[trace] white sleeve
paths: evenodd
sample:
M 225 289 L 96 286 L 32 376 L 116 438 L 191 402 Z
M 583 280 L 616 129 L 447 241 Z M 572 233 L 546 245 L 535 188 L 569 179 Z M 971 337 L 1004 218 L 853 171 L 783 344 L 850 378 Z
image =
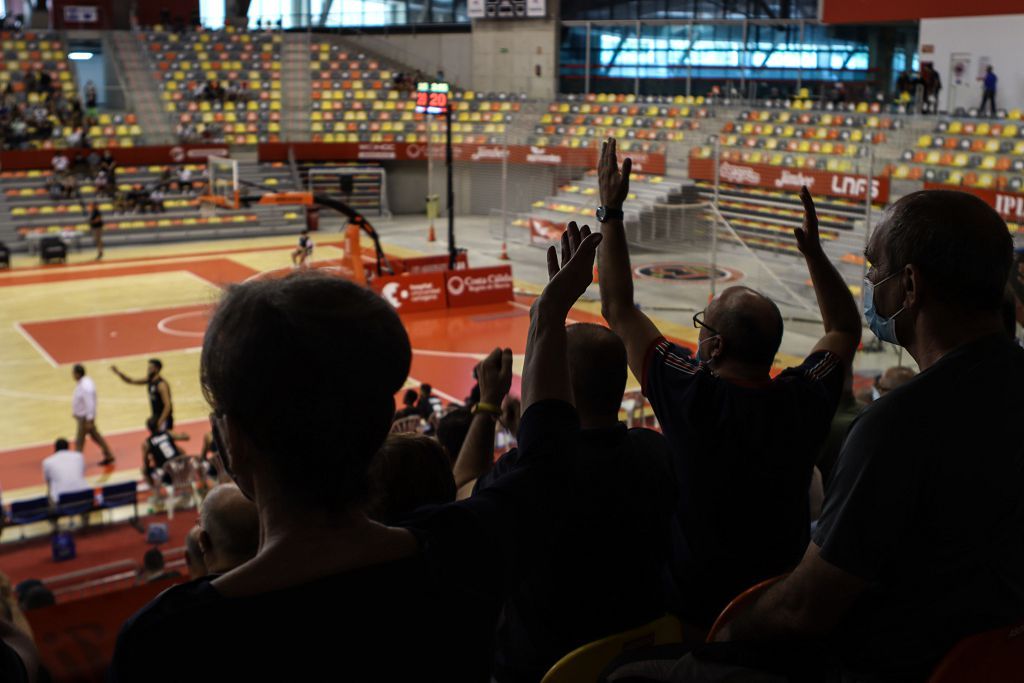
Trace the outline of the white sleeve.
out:
M 95 388 L 93 387 L 90 391 L 86 391 L 84 396 L 85 410 L 85 415 L 87 419 L 94 420 L 96 415 L 96 407 L 97 401 Z

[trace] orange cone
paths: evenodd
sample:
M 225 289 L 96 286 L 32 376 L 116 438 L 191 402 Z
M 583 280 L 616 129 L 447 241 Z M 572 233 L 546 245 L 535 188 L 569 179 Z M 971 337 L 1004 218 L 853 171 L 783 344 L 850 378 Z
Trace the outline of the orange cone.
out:
M 500 255 L 499 256 L 499 260 L 509 260 L 509 256 L 507 250 L 507 246 L 505 242 L 502 242 Z
M 430 224 L 427 239 L 428 242 L 432 242 L 436 241 L 436 237 L 434 225 L 432 223 Z

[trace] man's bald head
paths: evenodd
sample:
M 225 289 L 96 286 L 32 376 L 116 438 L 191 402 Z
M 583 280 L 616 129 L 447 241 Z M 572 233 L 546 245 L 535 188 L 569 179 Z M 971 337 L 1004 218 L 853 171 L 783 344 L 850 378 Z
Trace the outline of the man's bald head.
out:
M 208 574 L 205 564 L 199 539 L 202 532 L 200 526 L 193 526 L 186 535 L 185 544 L 185 557 L 190 579 L 195 579 L 202 578 Z
M 916 372 L 912 369 L 907 367 L 890 367 L 884 371 L 877 381 L 877 387 L 879 394 L 883 395 L 905 384 L 911 380 L 916 376 Z
M 704 322 L 722 337 L 719 362 L 727 360 L 756 368 L 770 369 L 782 340 L 783 323 L 780 311 L 774 302 L 760 293 L 748 287 L 736 286 L 728 288 L 708 306 Z M 713 334 L 709 331 L 701 334 Z
M 627 362 L 625 346 L 620 338 L 608 328 L 593 323 L 578 323 L 567 327 L 567 354 L 575 405 L 583 423 L 588 424 L 617 421 L 627 378 Z
M 235 484 L 222 484 L 213 488 L 204 499 L 200 514 L 201 535 L 200 540 L 207 569 L 211 573 L 222 573 L 234 568 L 255 556 L 259 543 L 259 520 L 255 505 L 244 496 Z

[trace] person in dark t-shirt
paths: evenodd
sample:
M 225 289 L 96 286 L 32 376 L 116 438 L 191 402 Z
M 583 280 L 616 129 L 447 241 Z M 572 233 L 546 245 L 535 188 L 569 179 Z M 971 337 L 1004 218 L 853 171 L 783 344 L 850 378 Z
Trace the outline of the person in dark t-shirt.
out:
M 809 490 L 815 458 L 829 428 L 841 392 L 845 366 L 850 365 L 860 339 L 861 321 L 851 292 L 821 247 L 815 207 L 805 187 L 802 192 L 806 220 L 793 234 L 808 266 L 826 332 L 802 363 L 772 378 L 770 374 L 784 331 L 780 311 L 770 299 L 748 287 L 729 287 L 693 318 L 699 332 L 696 355 L 664 338 L 651 320 L 634 305 L 632 276 L 621 211 L 627 193 L 631 160 L 618 167 L 614 139 L 603 147 L 599 170 L 603 240 L 599 260 L 602 311 L 614 331 L 625 341 L 630 366 L 652 405 L 672 449 L 678 497 L 671 569 L 677 610 L 685 621 L 706 629 L 730 600 L 755 582 L 786 572 L 798 563 L 809 538 Z
M 131 378 L 122 372 L 115 366 L 111 366 L 111 371 L 126 383 L 137 385 L 146 385 L 151 409 L 151 417 L 156 419 L 159 430 L 172 430 L 174 424 L 173 407 L 169 383 L 161 376 L 162 368 L 162 363 L 159 359 L 153 358 L 148 361 L 146 378 L 138 379 Z
M 895 203 L 870 240 L 866 254 L 871 266 L 865 279 L 865 317 L 876 337 L 905 347 L 922 370 L 918 376 L 874 402 L 855 421 L 841 451 L 816 533 L 796 571 L 763 593 L 724 627 L 710 651 L 680 661 L 678 669 L 698 667 L 701 681 L 714 676 L 721 661 L 742 661 L 745 667 L 759 669 L 756 659 L 770 652 L 774 672 L 815 681 L 827 670 L 846 680 L 925 681 L 943 655 L 963 636 L 1019 622 L 1024 613 L 1024 446 L 1018 426 L 1024 422 L 1024 352 L 1005 334 L 1000 309 L 1011 260 L 1012 240 L 1003 219 L 980 198 L 961 192 L 927 191 L 909 194 Z M 779 651 L 792 653 L 780 662 Z
M 178 446 L 177 441 L 189 440 L 190 436 L 186 433 L 172 433 L 166 430 L 158 429 L 156 419 L 151 417 L 147 421 L 148 437 L 142 442 L 143 472 L 145 478 L 151 488 L 156 486 L 154 475 L 158 469 L 163 471 L 164 465 L 173 458 L 184 454 Z M 162 479 L 165 484 L 171 484 L 170 475 L 164 471 Z

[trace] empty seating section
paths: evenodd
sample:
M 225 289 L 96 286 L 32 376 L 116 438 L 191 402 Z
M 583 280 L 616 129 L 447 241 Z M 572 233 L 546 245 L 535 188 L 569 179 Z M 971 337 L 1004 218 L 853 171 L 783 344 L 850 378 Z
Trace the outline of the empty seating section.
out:
M 396 71 L 371 57 L 350 51 L 334 43 L 320 42 L 311 45 L 312 94 L 311 132 L 314 141 L 331 142 L 409 143 L 444 142 L 443 125 L 431 126 L 427 116 L 416 114 L 414 96 L 409 89 L 396 86 Z M 521 106 L 518 96 L 457 91 L 452 93 L 452 139 L 454 144 L 496 144 L 504 141 L 508 125 Z
M 180 33 L 149 31 L 143 37 L 161 83 L 165 110 L 172 116 L 176 125 L 192 130 L 189 139 L 244 144 L 279 141 L 281 131 L 281 34 L 240 32 L 228 27 L 225 31 Z M 207 83 L 216 83 L 229 92 L 226 97 L 214 98 L 200 97 L 200 91 Z
M 7 105 L 12 108 L 26 107 L 25 116 L 33 115 L 35 109 L 46 106 L 46 96 L 39 87 L 28 81 L 44 73 L 50 76 L 52 90 L 66 100 L 59 105 L 67 112 L 71 102 L 79 98 L 80 90 L 66 56 L 66 45 L 58 34 L 28 32 L 24 33 L 0 32 L 0 90 Z M 83 121 L 83 130 L 90 145 L 94 147 L 130 147 L 138 144 L 142 132 L 134 114 L 102 112 L 92 121 Z M 56 113 L 49 111 L 44 118 L 52 128 L 43 138 L 31 134 L 30 139 L 6 146 L 14 148 L 62 148 L 68 146 L 67 137 L 75 131 L 68 116 L 63 123 Z
M 899 162 L 893 165 L 892 174 L 896 179 L 920 180 L 972 187 L 1021 191 L 1024 187 L 1024 123 L 1016 120 L 1006 120 L 995 122 L 954 119 L 939 122 L 933 132 L 920 135 L 913 149 L 904 151 Z
M 604 137 L 613 136 L 619 139 L 624 149 L 635 149 L 649 151 L 664 147 L 664 143 L 683 142 L 688 132 L 699 129 L 699 119 L 708 116 L 708 110 L 702 107 L 703 98 L 682 96 L 659 98 L 628 95 L 589 95 L 551 103 L 535 128 L 533 140 L 536 144 L 581 147 L 593 146 Z M 663 143 L 660 145 L 646 145 L 637 143 Z

